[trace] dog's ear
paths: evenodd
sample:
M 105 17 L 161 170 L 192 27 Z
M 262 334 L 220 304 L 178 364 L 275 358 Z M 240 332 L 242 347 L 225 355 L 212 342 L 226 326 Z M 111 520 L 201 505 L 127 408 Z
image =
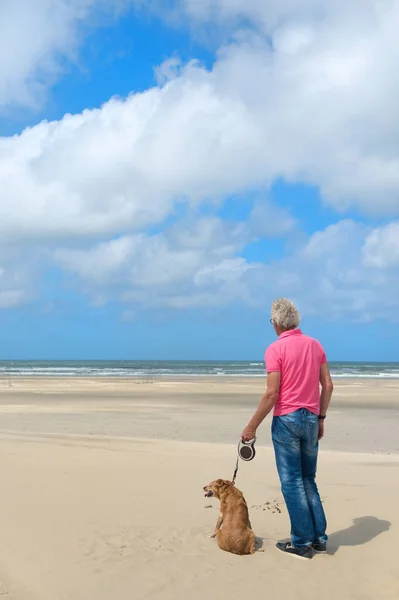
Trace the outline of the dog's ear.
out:
M 226 480 L 220 479 L 218 479 L 216 483 L 217 483 L 217 487 L 225 487 L 232 484 L 231 483 L 231 482 Z

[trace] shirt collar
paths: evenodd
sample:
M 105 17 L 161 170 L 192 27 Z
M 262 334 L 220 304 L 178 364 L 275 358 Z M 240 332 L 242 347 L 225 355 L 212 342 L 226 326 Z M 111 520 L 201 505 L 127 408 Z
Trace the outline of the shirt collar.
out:
M 302 333 L 303 332 L 299 329 L 292 329 L 294 330 L 289 330 L 282 333 L 278 338 L 279 339 L 283 339 L 283 338 L 295 335 L 301 335 Z

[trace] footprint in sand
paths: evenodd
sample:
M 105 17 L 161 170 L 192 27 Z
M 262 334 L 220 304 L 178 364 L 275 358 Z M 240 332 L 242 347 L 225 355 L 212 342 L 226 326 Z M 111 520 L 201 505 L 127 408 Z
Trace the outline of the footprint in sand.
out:
M 281 514 L 282 512 L 281 507 L 280 509 L 280 504 L 277 498 L 276 498 L 271 502 L 267 502 L 262 505 L 255 505 L 251 506 L 251 509 L 260 510 L 264 511 L 268 510 L 274 514 Z

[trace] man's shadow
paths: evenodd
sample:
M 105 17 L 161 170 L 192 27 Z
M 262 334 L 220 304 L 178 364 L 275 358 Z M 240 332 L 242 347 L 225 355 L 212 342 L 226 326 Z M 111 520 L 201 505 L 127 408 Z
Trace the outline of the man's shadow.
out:
M 334 533 L 329 536 L 328 545 L 328 554 L 333 555 L 336 553 L 341 546 L 356 546 L 366 544 L 381 534 L 389 530 L 391 523 L 388 521 L 371 516 L 365 516 L 354 519 L 352 526 Z

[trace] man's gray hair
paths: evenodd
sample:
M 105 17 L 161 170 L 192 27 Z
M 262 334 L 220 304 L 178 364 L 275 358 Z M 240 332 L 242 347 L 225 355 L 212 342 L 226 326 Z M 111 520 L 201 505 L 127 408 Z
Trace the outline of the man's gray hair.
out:
M 296 328 L 300 323 L 301 318 L 299 312 L 296 307 L 291 301 L 286 298 L 281 298 L 275 300 L 272 305 L 271 311 L 271 315 L 273 323 L 279 328 L 287 330 Z

